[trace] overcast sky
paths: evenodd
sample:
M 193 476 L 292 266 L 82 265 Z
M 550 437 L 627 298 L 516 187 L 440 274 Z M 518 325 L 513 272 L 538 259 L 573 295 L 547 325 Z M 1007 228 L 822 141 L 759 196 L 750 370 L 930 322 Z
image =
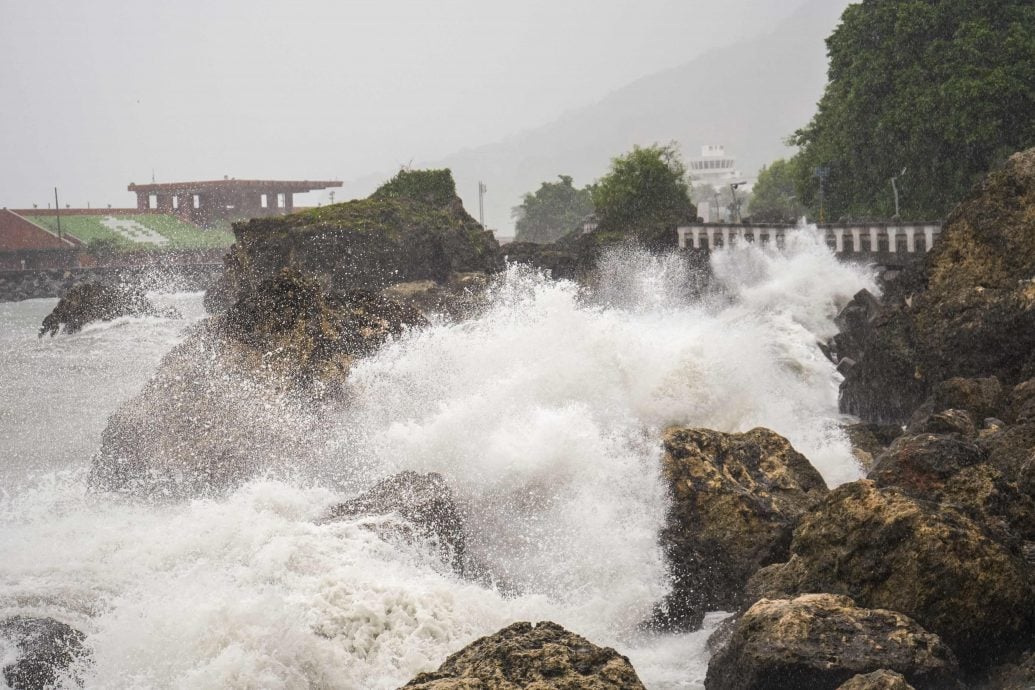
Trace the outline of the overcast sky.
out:
M 257 0 L 181 0 L 175 3 L 116 0 L 0 0 L 0 206 L 19 207 L 50 201 L 55 184 L 71 206 L 132 205 L 135 197 L 124 190 L 128 182 L 166 181 L 219 178 L 352 178 L 438 158 L 550 121 L 570 109 L 590 103 L 633 79 L 689 60 L 705 50 L 765 30 L 800 4 L 786 0 L 481 0 L 300 0 L 274 3 Z

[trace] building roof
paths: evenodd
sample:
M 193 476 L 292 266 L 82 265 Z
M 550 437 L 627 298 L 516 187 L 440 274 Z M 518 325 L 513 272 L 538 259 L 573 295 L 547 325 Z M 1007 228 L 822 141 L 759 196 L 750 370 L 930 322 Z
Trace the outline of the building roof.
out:
M 66 249 L 72 249 L 82 244 L 78 240 L 66 235 L 60 238 L 54 233 L 4 208 L 0 213 L 0 252 L 7 252 L 31 250 Z
M 280 192 L 302 193 L 332 187 L 340 187 L 344 184 L 340 181 L 320 181 L 252 180 L 222 179 L 207 181 L 191 181 L 164 183 L 156 183 L 139 185 L 132 183 L 127 187 L 128 191 L 142 193 L 196 193 L 215 190 L 234 191 L 252 190 L 259 192 L 275 191 Z

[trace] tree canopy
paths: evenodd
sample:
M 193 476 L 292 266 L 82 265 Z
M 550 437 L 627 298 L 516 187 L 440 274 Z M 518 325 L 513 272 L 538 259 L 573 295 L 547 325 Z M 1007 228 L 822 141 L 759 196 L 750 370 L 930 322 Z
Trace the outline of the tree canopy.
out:
M 544 243 L 554 242 L 575 229 L 594 210 L 591 188 L 587 187 L 580 189 L 574 187 L 572 176 L 561 175 L 558 182 L 544 182 L 536 192 L 525 194 L 521 205 L 513 209 L 516 220 L 516 240 Z
M 801 148 L 796 158 L 798 195 L 815 211 L 819 208 L 816 167 L 830 168 L 825 190 L 827 218 L 876 216 L 889 217 L 895 212 L 891 177 L 907 170 L 897 182 L 901 195 L 901 217 L 909 219 L 944 217 L 974 183 L 1013 152 L 1035 145 L 1035 4 L 1026 0 L 868 0 L 849 6 L 827 43 L 830 60 L 828 84 L 814 119 L 790 139 Z
M 805 214 L 805 210 L 797 196 L 795 163 L 780 158 L 762 169 L 754 186 L 748 208 L 748 212 L 753 222 L 778 223 L 794 223 Z
M 610 171 L 593 188 L 592 195 L 601 231 L 635 233 L 645 239 L 655 238 L 696 217 L 696 210 L 691 200 L 686 178 L 686 169 L 675 144 L 633 148 L 631 152 L 613 159 Z

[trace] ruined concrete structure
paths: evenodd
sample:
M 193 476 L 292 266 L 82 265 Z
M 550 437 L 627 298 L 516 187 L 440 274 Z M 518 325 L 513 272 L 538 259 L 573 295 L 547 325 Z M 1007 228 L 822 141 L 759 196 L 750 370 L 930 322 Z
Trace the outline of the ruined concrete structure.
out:
M 203 226 L 212 224 L 220 220 L 230 220 L 288 214 L 294 210 L 293 194 L 343 186 L 341 181 L 240 180 L 225 178 L 222 180 L 142 184 L 130 184 L 127 189 L 137 194 L 137 208 L 141 211 L 154 210 L 177 215 L 192 223 Z

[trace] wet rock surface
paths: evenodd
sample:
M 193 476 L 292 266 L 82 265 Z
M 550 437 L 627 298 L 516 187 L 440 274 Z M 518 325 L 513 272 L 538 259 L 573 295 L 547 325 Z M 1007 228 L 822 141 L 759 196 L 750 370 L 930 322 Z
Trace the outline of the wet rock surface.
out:
M 672 494 L 672 504 L 661 538 L 673 578 L 673 590 L 652 623 L 659 628 L 693 628 L 699 625 L 706 611 L 737 609 L 743 602 L 744 585 L 759 567 L 786 559 L 793 529 L 800 516 L 828 492 L 820 473 L 784 438 L 765 428 L 741 434 L 729 434 L 703 429 L 673 428 L 664 435 L 663 474 Z
M 941 690 L 959 687 L 957 663 L 952 651 L 935 635 L 928 632 L 908 617 L 893 611 L 858 608 L 849 597 L 826 594 L 808 594 L 789 600 L 759 600 L 739 618 L 726 645 L 710 661 L 705 685 L 710 690 L 742 690 L 786 688 L 835 689 L 855 676 L 885 669 L 901 673 L 915 687 Z
M 431 542 L 439 551 L 444 561 L 448 562 L 457 572 L 462 574 L 467 537 L 465 521 L 452 490 L 441 475 L 434 473 L 422 474 L 408 471 L 386 478 L 358 496 L 331 508 L 325 519 L 331 520 L 364 516 L 398 516 L 403 523 L 378 524 L 378 532 L 386 538 L 419 539 Z
M 1035 244 L 1030 240 L 1035 212 L 1035 148 L 1013 155 L 1003 168 L 990 174 L 951 214 L 939 241 L 922 263 L 911 267 L 889 288 L 881 306 L 868 316 L 865 326 L 845 323 L 840 339 L 855 344 L 855 366 L 848 371 L 842 387 L 842 409 L 866 420 L 905 422 L 936 385 L 954 377 L 996 377 L 1001 384 L 1010 387 L 1035 376 Z
M 552 622 L 528 623 L 515 623 L 492 635 L 481 638 L 447 659 L 437 671 L 420 674 L 403 687 L 424 690 L 517 690 L 521 688 L 534 688 L 538 690 L 635 690 L 644 688 L 628 659 L 610 648 L 602 648 Z
M 178 317 L 174 310 L 164 311 L 158 309 L 147 297 L 142 289 L 123 285 L 97 282 L 75 285 L 64 294 L 54 309 L 43 321 L 39 336 L 49 335 L 53 336 L 61 330 L 69 334 L 78 332 L 86 325 L 95 321 L 107 321 L 126 316 L 155 316 Z
M 84 635 L 68 625 L 49 618 L 36 618 L 17 616 L 0 621 L 0 641 L 15 647 L 17 659 L 2 668 L 3 678 L 12 690 L 40 690 L 54 685 L 62 675 L 66 674 L 75 662 L 85 656 L 85 650 L 83 646 Z
M 115 490 L 156 497 L 167 497 L 219 493 L 267 470 L 291 471 L 298 458 L 315 453 L 326 427 L 322 416 L 347 397 L 345 381 L 354 359 L 371 353 L 390 338 L 425 322 L 418 311 L 369 292 L 325 293 L 315 280 L 290 269 L 264 282 L 225 313 L 197 325 L 185 340 L 164 357 L 157 371 L 140 394 L 123 405 L 111 416 L 102 437 L 102 449 L 92 461 L 90 484 L 94 490 Z
M 880 489 L 873 481 L 860 481 L 840 486 L 802 518 L 793 536 L 790 561 L 761 569 L 748 584 L 752 597 L 790 597 L 809 592 L 826 592 L 851 596 L 859 606 L 894 610 L 909 616 L 948 643 L 966 667 L 986 666 L 1031 634 L 1035 611 L 1031 569 L 1017 549 L 996 540 L 987 530 L 951 505 L 913 498 L 897 489 Z
M 910 685 L 903 675 L 885 669 L 870 673 L 857 675 L 839 686 L 837 690 L 915 690 L 914 686 Z

